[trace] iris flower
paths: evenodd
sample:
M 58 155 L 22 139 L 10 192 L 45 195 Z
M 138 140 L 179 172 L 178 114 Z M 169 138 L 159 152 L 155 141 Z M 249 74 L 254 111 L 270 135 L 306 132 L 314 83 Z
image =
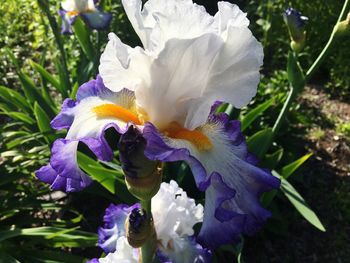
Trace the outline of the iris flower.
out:
M 111 14 L 102 11 L 96 6 L 97 0 L 64 0 L 61 5 L 63 10 L 59 10 L 59 14 L 62 18 L 62 28 L 61 30 L 62 34 L 71 34 L 72 30 L 71 25 L 74 23 L 77 16 L 81 16 L 82 18 L 87 24 L 90 28 L 99 30 L 107 28 L 112 18 Z
M 37 172 L 37 176 L 44 181 L 51 184 L 52 188 L 73 191 L 80 190 L 92 181 L 78 167 L 76 157 L 78 142 L 83 142 L 102 160 L 111 160 L 113 155 L 103 136 L 106 129 L 113 127 L 120 133 L 124 133 L 130 125 L 134 125 L 141 130 L 147 142 L 145 154 L 149 159 L 165 162 L 186 161 L 192 170 L 198 190 L 205 191 L 204 221 L 198 237 L 199 242 L 206 247 L 215 248 L 223 244 L 239 241 L 240 234 L 253 234 L 271 214 L 258 203 L 262 193 L 279 187 L 279 181 L 269 172 L 256 166 L 258 160 L 248 153 L 244 137 L 240 131 L 240 122 L 230 120 L 226 114 L 215 114 L 215 102 L 220 101 L 232 103 L 237 109 L 247 105 L 256 92 L 260 77 L 259 71 L 263 61 L 263 50 L 261 45 L 254 37 L 248 27 L 249 21 L 244 13 L 235 5 L 225 2 L 218 2 L 218 13 L 214 16 L 209 15 L 202 6 L 194 4 L 191 0 L 151 0 L 142 5 L 141 0 L 123 0 L 123 5 L 128 17 L 144 46 L 133 48 L 125 44 L 113 33 L 109 33 L 109 41 L 101 57 L 99 71 L 101 76 L 81 86 L 77 94 L 77 101 L 67 100 L 63 103 L 62 112 L 51 122 L 55 129 L 68 128 L 68 133 L 65 139 L 60 139 L 54 143 L 50 163 Z
M 160 262 L 187 263 L 191 263 L 196 262 L 201 263 L 210 262 L 211 258 L 211 252 L 201 247 L 195 240 L 193 226 L 203 220 L 203 209 L 202 205 L 196 205 L 194 200 L 188 197 L 186 193 L 179 187 L 174 180 L 169 183 L 162 183 L 159 191 L 152 199 L 152 213 L 158 241 L 157 256 Z M 99 229 L 99 245 L 107 254 L 107 256 L 96 261 L 102 263 L 123 262 L 128 263 L 139 262 L 139 250 L 133 248 L 129 245 L 125 236 L 125 231 L 124 227 L 127 216 L 132 210 L 140 208 L 139 203 L 132 206 L 122 205 L 115 205 L 111 204 L 106 210 L 104 218 L 104 227 Z

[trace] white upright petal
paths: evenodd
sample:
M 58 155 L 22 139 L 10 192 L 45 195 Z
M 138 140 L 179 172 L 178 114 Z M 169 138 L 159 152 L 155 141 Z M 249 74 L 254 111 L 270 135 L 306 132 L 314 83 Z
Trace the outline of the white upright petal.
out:
M 128 16 L 144 45 L 144 50 L 140 48 L 132 48 L 125 45 L 114 35 L 110 34 L 110 40 L 101 58 L 100 72 L 106 86 L 113 91 L 117 91 L 125 87 L 131 90 L 135 91 L 137 104 L 149 121 L 153 123 L 159 130 L 164 130 L 173 122 L 177 122 L 180 126 L 192 130 L 202 125 L 206 122 L 212 104 L 218 100 L 230 103 L 239 108 L 246 106 L 255 94 L 260 77 L 259 71 L 263 61 L 263 52 L 261 44 L 256 40 L 248 28 L 249 22 L 245 14 L 237 6 L 224 2 L 218 2 L 219 12 L 213 17 L 208 14 L 203 7 L 195 4 L 190 0 L 148 0 L 141 11 L 141 0 L 123 0 L 123 4 Z
M 97 11 L 95 4 L 95 1 L 93 0 L 88 0 L 87 9 L 90 11 Z
M 218 100 L 227 102 L 233 104 L 237 109 L 247 105 L 251 99 L 255 96 L 258 84 L 260 80 L 260 75 L 259 70 L 263 63 L 263 50 L 261 45 L 253 36 L 251 32 L 248 28 L 244 27 L 229 26 L 227 30 L 227 38 L 223 47 L 218 53 L 208 72 L 208 80 L 204 91 L 201 98 L 197 99 L 190 105 L 185 124 L 187 128 L 192 129 L 197 127 L 205 122 L 213 102 Z
M 128 18 L 132 25 L 135 31 L 139 37 L 145 49 L 149 46 L 149 39 L 151 31 L 151 28 L 146 28 L 144 24 L 144 18 L 141 12 L 142 6 L 142 1 L 140 0 L 122 0 L 123 6 Z
M 109 33 L 109 41 L 101 57 L 100 62 L 99 71 L 105 85 L 111 90 L 116 92 L 126 88 L 130 90 L 135 90 L 140 85 L 147 85 L 149 82 L 149 70 L 151 62 L 151 58 L 145 54 L 143 50 L 140 47 L 132 48 L 122 43 L 118 37 L 113 33 Z
M 215 21 L 215 23 L 218 27 L 219 33 L 224 33 L 227 29 L 228 26 L 243 27 L 248 27 L 249 25 L 249 21 L 246 16 L 246 14 L 241 11 L 237 5 L 222 1 L 223 2 L 218 2 L 218 10 L 219 10 L 214 17 Z
M 62 2 L 61 5 L 64 10 L 69 12 L 70 11 L 75 11 L 76 9 L 76 7 L 75 0 L 66 0 Z
M 88 3 L 92 0 L 66 0 L 62 2 L 61 5 L 64 10 L 69 12 L 70 11 L 84 12 L 88 10 L 88 6 L 89 8 L 91 5 L 91 3 Z M 92 2 L 93 6 L 95 5 Z
M 223 42 L 221 38 L 214 34 L 206 34 L 197 38 L 187 39 L 172 39 L 168 41 L 156 60 L 155 59 L 151 67 L 151 85 L 146 89 L 136 90 L 136 99 L 138 104 L 147 111 L 149 120 L 161 129 L 165 127 L 174 120 L 182 125 L 184 124 L 189 106 L 194 98 L 200 98 L 206 85 L 207 79 L 209 74 L 209 70 L 216 56 L 219 49 L 222 48 Z
M 157 0 L 147 0 L 141 12 L 141 0 L 123 0 L 123 5 L 129 19 L 142 42 L 145 49 L 156 51 L 156 50 L 160 51 L 163 47 L 167 40 L 174 38 L 187 39 L 199 36 L 213 31 L 212 26 L 211 26 L 214 21 L 213 17 L 206 12 L 204 7 L 192 3 L 192 0 L 175 0 L 171 1 Z

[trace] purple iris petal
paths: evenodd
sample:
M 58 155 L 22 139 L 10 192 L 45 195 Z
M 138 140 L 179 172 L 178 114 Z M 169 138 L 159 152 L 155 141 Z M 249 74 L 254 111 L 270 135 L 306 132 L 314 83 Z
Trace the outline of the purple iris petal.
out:
M 53 153 L 50 160 L 50 164 L 43 167 L 36 172 L 36 176 L 41 180 L 51 185 L 51 188 L 55 190 L 60 190 L 68 192 L 72 192 L 81 190 L 90 184 L 92 181 L 79 167 L 77 161 L 76 153 L 78 144 L 78 141 L 70 140 L 59 139 L 54 142 L 51 152 Z
M 80 15 L 89 27 L 92 29 L 100 30 L 107 29 L 111 21 L 112 17 L 112 15 L 111 14 L 106 12 L 97 11 L 95 12 L 91 12 L 81 13 Z
M 190 155 L 189 150 L 184 148 L 179 149 L 173 148 L 167 145 L 164 141 L 162 136 L 154 125 L 148 122 L 144 125 L 143 134 L 147 141 L 147 145 L 145 151 L 145 156 L 151 160 L 157 160 L 166 162 L 181 161 L 186 161 L 190 166 L 196 181 L 197 186 L 200 190 L 204 191 L 206 187 L 202 184 L 205 182 L 206 174 L 205 168 L 203 166 L 197 159 Z
M 78 90 L 76 96 L 77 101 L 70 99 L 65 99 L 62 104 L 61 108 L 61 112 L 51 121 L 51 127 L 57 130 L 66 129 L 70 128 L 71 124 L 73 123 L 75 111 L 74 113 L 74 107 L 83 99 L 94 96 L 99 96 L 104 93 L 106 96 L 110 95 L 110 96 L 114 93 L 104 86 L 102 79 L 98 74 L 95 80 L 91 80 L 81 85 Z
M 99 260 L 97 258 L 93 258 L 95 259 L 92 259 L 86 262 L 87 263 L 99 263 Z
M 122 133 L 126 132 L 131 124 L 126 124 L 125 127 L 120 127 L 116 124 L 111 122 L 102 127 L 98 134 L 91 137 L 86 137 L 75 139 L 60 139 L 55 141 L 52 148 L 52 154 L 49 165 L 42 168 L 36 172 L 38 178 L 43 181 L 50 184 L 53 189 L 57 190 L 61 190 L 69 192 L 78 191 L 90 184 L 92 180 L 79 168 L 77 161 L 77 149 L 79 141 L 86 144 L 99 160 L 108 161 L 112 160 L 113 156 L 113 152 L 106 140 L 104 136 L 106 130 L 113 127 L 118 133 Z M 122 95 L 121 101 L 125 97 L 131 98 L 134 96 L 133 92 L 125 89 L 117 93 L 113 92 L 104 86 L 101 76 L 97 76 L 96 80 L 92 80 L 82 85 L 77 92 L 77 102 L 67 99 L 63 102 L 61 112 L 52 120 L 51 125 L 54 129 L 70 129 L 75 117 L 76 111 L 76 106 L 84 99 L 91 97 L 99 97 L 103 99 L 117 98 Z
M 73 123 L 74 117 L 74 113 L 72 109 L 76 106 L 77 103 L 74 100 L 70 99 L 65 99 L 63 102 L 61 109 L 61 111 L 51 122 L 51 127 L 57 130 L 66 129 L 68 129 L 71 125 Z
M 117 239 L 122 236 L 125 236 L 125 221 L 129 213 L 134 209 L 140 209 L 140 205 L 136 204 L 132 206 L 124 205 L 126 204 L 115 205 L 111 204 L 106 210 L 103 220 L 104 220 L 104 226 L 98 229 L 99 240 L 98 243 L 101 248 L 107 253 L 111 253 L 115 252 Z
M 80 191 L 92 182 L 91 178 L 86 175 L 79 167 L 77 160 L 77 149 L 79 141 L 85 143 L 96 156 L 99 160 L 110 161 L 113 157 L 113 152 L 104 137 L 104 131 L 112 125 L 108 125 L 103 128 L 99 138 L 83 138 L 79 140 L 58 139 L 54 143 L 51 152 L 50 166 L 45 166 L 36 172 L 37 177 L 44 182 L 51 184 L 51 188 L 55 190 L 62 190 L 68 192 Z
M 94 97 L 99 96 L 102 94 L 111 95 L 114 93 L 106 87 L 104 86 L 102 78 L 98 74 L 95 80 L 91 80 L 81 85 L 78 90 L 76 96 L 77 101 L 80 101 L 88 97 Z
M 61 10 L 59 10 L 58 13 L 61 17 L 62 18 L 61 33 L 64 34 L 71 34 L 73 33 L 72 29 L 72 25 L 75 21 L 77 17 L 76 15 L 70 16 L 67 11 Z
M 198 239 L 205 247 L 214 248 L 224 244 L 238 241 L 241 234 L 251 234 L 258 230 L 271 214 L 261 206 L 259 199 L 262 193 L 279 187 L 280 181 L 272 175 L 269 171 L 256 167 L 257 160 L 248 152 L 246 143 L 243 135 L 240 130 L 240 123 L 237 121 L 230 121 L 226 114 L 209 115 L 208 121 L 211 127 L 216 127 L 227 141 L 226 143 L 230 145 L 232 158 L 224 160 L 227 163 L 217 163 L 217 168 L 221 173 L 212 169 L 213 173 L 209 175 L 205 168 L 206 163 L 201 163 L 198 159 L 191 155 L 188 149 L 183 148 L 175 149 L 166 144 L 164 138 L 152 124 L 146 123 L 144 130 L 144 136 L 147 141 L 147 146 L 145 152 L 146 156 L 152 160 L 171 161 L 185 160 L 190 165 L 199 189 L 206 192 L 203 226 Z M 222 170 L 222 165 L 225 165 L 226 170 Z M 206 155 L 210 158 L 210 152 Z M 216 156 L 219 161 L 221 157 Z M 217 154 L 226 154 L 217 152 Z

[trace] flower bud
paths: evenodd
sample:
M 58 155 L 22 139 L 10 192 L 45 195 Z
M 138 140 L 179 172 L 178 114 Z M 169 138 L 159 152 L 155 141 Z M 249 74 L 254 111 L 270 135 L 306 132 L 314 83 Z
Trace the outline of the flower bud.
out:
M 304 16 L 298 11 L 292 8 L 288 8 L 283 14 L 283 18 L 288 28 L 291 39 L 291 47 L 294 51 L 298 53 L 299 52 L 303 49 L 305 43 L 306 37 L 306 33 L 305 29 L 306 21 L 308 21 L 308 18 Z
M 162 175 L 161 165 L 159 162 L 150 160 L 144 155 L 145 145 L 146 147 L 146 141 L 139 130 L 135 126 L 130 126 L 127 132 L 122 135 L 118 145 L 121 164 L 123 170 L 125 174 L 125 180 L 129 191 L 136 197 L 141 200 L 150 200 L 158 191 L 160 186 Z
M 337 36 L 342 36 L 349 35 L 350 33 L 350 12 L 349 12 L 346 19 L 337 23 L 334 29 Z
M 148 216 L 145 210 L 140 208 L 134 208 L 128 216 L 125 222 L 125 226 L 127 239 L 129 244 L 134 248 L 138 248 L 145 244 L 146 241 L 150 238 L 156 239 L 156 234 L 152 217 Z

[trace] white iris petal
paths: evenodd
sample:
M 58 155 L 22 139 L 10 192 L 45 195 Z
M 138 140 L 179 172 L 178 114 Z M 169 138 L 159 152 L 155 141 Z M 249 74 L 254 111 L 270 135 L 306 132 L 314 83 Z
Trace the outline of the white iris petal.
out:
M 125 45 L 113 34 L 109 34 L 110 42 L 101 58 L 100 73 L 105 84 L 109 89 L 116 91 L 127 88 L 136 92 L 136 103 L 148 116 L 148 120 L 161 130 L 166 128 L 171 122 L 177 122 L 180 126 L 192 130 L 200 126 L 206 122 L 211 106 L 215 101 L 220 100 L 231 103 L 238 108 L 246 106 L 255 94 L 260 77 L 259 71 L 263 61 L 263 53 L 261 45 L 253 36 L 248 28 L 249 22 L 245 14 L 235 5 L 225 2 L 218 2 L 219 12 L 213 17 L 206 13 L 204 7 L 194 4 L 189 0 L 148 0 L 141 11 L 141 0 L 123 0 L 123 4 L 130 21 L 143 44 L 143 48 L 132 48 Z
M 95 8 L 94 0 L 66 0 L 61 3 L 62 7 L 65 11 L 71 12 L 75 11 L 79 13 L 81 13 L 89 11 L 96 11 L 96 6 Z

